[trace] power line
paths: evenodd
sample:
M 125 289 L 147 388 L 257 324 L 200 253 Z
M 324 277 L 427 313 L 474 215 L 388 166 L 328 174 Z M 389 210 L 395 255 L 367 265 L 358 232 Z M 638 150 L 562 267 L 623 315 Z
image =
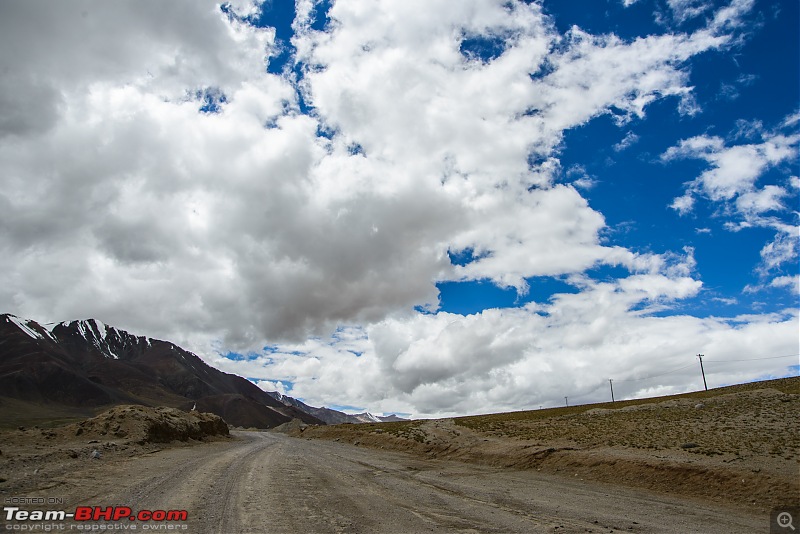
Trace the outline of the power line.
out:
M 794 357 L 800 357 L 800 354 L 790 354 L 788 355 L 776 356 L 746 359 L 726 360 L 714 360 L 704 359 L 703 362 L 718 363 L 738 362 L 749 361 L 754 361 L 778 359 Z M 646 380 L 670 374 L 694 366 L 694 364 L 691 364 L 684 366 L 657 374 L 645 377 L 621 380 L 614 379 L 618 382 L 632 382 Z
M 621 382 L 625 383 L 642 381 L 660 377 L 693 367 L 696 364 L 692 363 L 687 365 L 676 368 L 657 374 L 645 377 L 621 380 L 613 379 L 614 382 Z M 800 354 L 791 354 L 787 355 L 775 356 L 756 358 L 728 360 L 711 360 L 705 359 L 704 362 L 721 363 L 751 361 L 767 360 L 780 359 L 794 357 L 800 357 Z M 595 393 L 600 386 L 598 385 L 587 389 L 586 392 L 578 395 L 574 394 L 569 396 L 575 399 L 586 397 Z M 613 385 L 611 385 L 612 379 L 609 379 L 609 384 L 612 389 L 612 403 L 613 401 Z M 567 395 L 565 396 L 565 405 L 569 407 Z
M 621 382 L 633 382 L 651 379 L 655 378 L 676 372 L 694 366 L 694 364 L 690 364 L 688 365 L 658 374 L 636 379 L 620 380 L 613 379 L 614 381 Z M 600 386 L 593 386 L 584 393 L 577 395 L 571 395 L 574 399 L 588 396 L 594 394 Z
M 646 380 L 662 376 L 676 372 L 694 366 L 694 364 L 690 364 L 677 368 L 658 374 L 640 378 L 629 379 L 623 380 L 616 380 L 619 382 L 632 382 Z
M 771 357 L 755 358 L 746 359 L 724 360 L 705 360 L 706 362 L 719 363 L 735 362 L 752 361 L 779 359 L 794 357 L 800 357 L 800 354 L 789 354 L 791 355 L 775 356 Z

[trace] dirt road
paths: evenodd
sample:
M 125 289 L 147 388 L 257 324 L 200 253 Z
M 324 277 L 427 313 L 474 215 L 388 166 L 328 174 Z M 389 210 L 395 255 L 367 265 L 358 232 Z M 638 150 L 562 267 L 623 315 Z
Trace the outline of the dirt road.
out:
M 106 506 L 123 505 L 138 510 L 189 510 L 188 533 L 339 533 L 492 532 L 767 532 L 768 518 L 754 517 L 708 504 L 671 498 L 568 477 L 556 477 L 532 471 L 501 470 L 453 462 L 423 460 L 399 453 L 371 450 L 347 444 L 292 438 L 273 433 L 237 432 L 233 440 L 172 449 L 106 463 L 99 461 L 64 478 L 60 483 L 29 495 L 70 495 L 68 505 Z

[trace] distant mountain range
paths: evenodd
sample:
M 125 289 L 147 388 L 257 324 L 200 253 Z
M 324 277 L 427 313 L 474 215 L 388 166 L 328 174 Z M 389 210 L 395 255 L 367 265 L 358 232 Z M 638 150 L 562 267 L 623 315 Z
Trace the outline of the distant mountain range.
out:
M 0 423 L 24 419 L 29 420 L 46 420 L 50 414 L 92 415 L 98 408 L 121 404 L 137 404 L 191 409 L 218 414 L 232 426 L 270 428 L 297 418 L 308 424 L 356 423 L 400 419 L 395 417 L 379 418 L 369 414 L 350 415 L 325 408 L 315 408 L 276 392 L 266 393 L 247 379 L 212 368 L 194 354 L 168 342 L 131 334 L 93 319 L 43 325 L 8 314 L 0 314 Z
M 377 416 L 368 412 L 357 414 L 347 414 L 343 412 L 324 407 L 320 408 L 316 408 L 308 405 L 296 399 L 282 394 L 278 392 L 268 392 L 268 394 L 277 400 L 288 406 L 294 407 L 304 412 L 312 415 L 328 424 L 361 423 L 373 423 L 384 422 L 403 421 L 406 420 L 394 414 L 387 416 Z

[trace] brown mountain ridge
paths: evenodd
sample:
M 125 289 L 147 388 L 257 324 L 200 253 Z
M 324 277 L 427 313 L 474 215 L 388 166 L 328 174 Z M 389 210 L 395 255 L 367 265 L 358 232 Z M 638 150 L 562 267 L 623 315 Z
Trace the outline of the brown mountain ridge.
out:
M 147 406 L 162 406 L 215 413 L 234 426 L 262 428 L 271 428 L 298 418 L 307 424 L 326 424 L 320 419 L 274 398 L 246 379 L 220 371 L 206 364 L 196 355 L 169 342 L 134 335 L 92 319 L 59 323 L 50 328 L 10 314 L 0 314 L 0 426 L 11 427 L 35 421 L 48 422 L 91 416 L 111 406 L 123 404 L 139 404 Z

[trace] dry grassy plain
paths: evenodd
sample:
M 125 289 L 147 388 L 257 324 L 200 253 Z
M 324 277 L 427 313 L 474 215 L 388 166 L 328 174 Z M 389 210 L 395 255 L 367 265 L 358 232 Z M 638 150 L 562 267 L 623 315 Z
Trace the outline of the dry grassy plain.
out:
M 293 435 L 352 443 L 360 446 L 406 451 L 428 458 L 448 459 L 499 467 L 536 470 L 581 479 L 641 488 L 743 508 L 754 514 L 762 514 L 777 506 L 800 502 L 800 377 L 796 377 L 720 388 L 704 392 L 649 399 L 448 419 L 376 424 L 327 426 L 292 430 Z

